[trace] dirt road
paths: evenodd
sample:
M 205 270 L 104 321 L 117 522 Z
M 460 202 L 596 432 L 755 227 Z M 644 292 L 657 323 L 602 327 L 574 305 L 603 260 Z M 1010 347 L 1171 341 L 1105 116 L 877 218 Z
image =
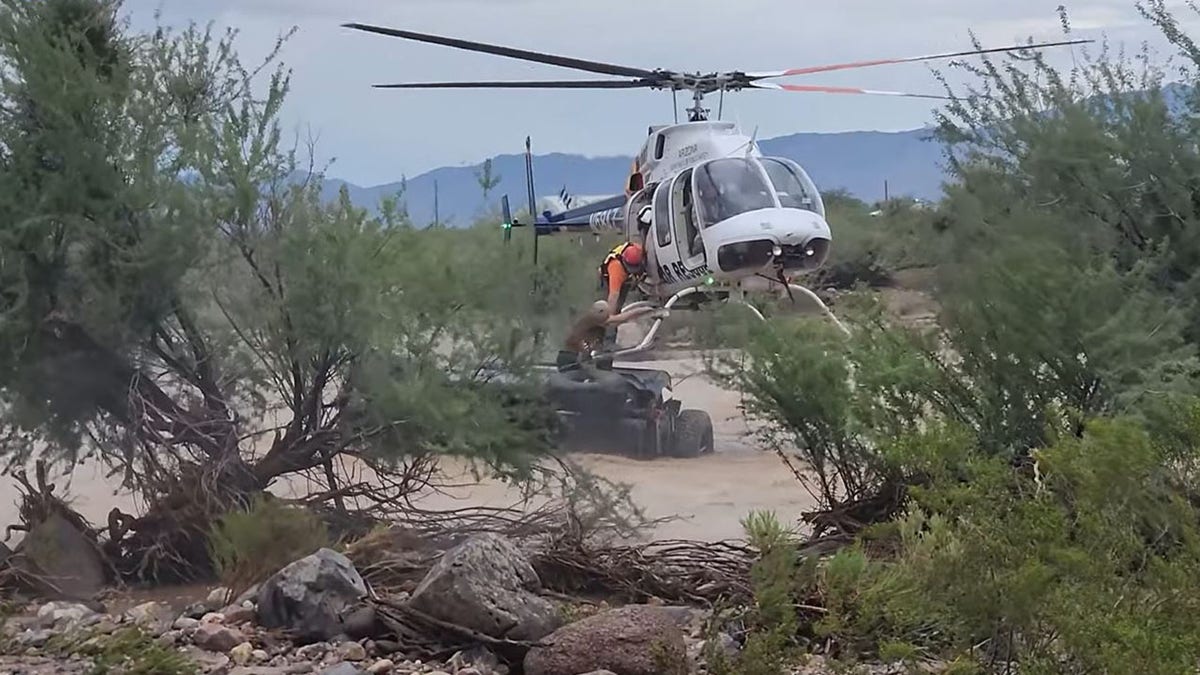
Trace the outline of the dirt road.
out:
M 721 389 L 701 375 L 702 365 L 694 358 L 676 358 L 660 361 L 639 361 L 636 366 L 666 369 L 674 378 L 676 395 L 687 408 L 705 409 L 713 418 L 715 430 L 715 453 L 695 459 L 666 459 L 642 461 L 609 455 L 576 456 L 584 466 L 611 480 L 631 485 L 632 495 L 650 517 L 678 516 L 678 520 L 661 525 L 654 533 L 655 537 L 713 540 L 741 537 L 740 519 L 753 509 L 771 509 L 786 521 L 794 521 L 801 511 L 811 506 L 811 499 L 774 454 L 756 449 L 736 394 Z M 137 512 L 137 507 L 129 495 L 115 492 L 116 479 L 108 479 L 94 464 L 77 467 L 65 489 L 78 510 L 93 523 L 104 523 L 110 509 L 116 506 L 127 512 Z M 481 504 L 508 506 L 515 496 L 497 483 L 487 482 L 456 490 L 451 496 L 433 496 L 423 503 L 428 506 L 457 506 Z M 0 527 L 16 521 L 17 493 L 14 481 L 0 477 Z

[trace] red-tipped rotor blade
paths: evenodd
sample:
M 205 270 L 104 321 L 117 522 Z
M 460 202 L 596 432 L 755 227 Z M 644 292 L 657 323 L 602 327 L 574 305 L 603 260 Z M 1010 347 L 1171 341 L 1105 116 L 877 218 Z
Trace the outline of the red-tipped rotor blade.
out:
M 746 74 L 751 80 L 779 77 L 792 76 L 862 68 L 883 65 L 918 62 L 979 55 L 1082 44 L 1094 42 L 1094 40 L 1072 40 L 1064 41 L 1030 44 L 946 53 L 900 58 L 870 60 L 791 69 L 781 71 L 750 73 Z
M 840 94 L 878 95 L 933 99 L 949 100 L 949 97 L 930 94 L 912 93 L 896 91 L 878 90 L 848 87 L 813 85 L 801 85 L 761 83 L 754 83 L 749 88 L 779 90 L 795 92 Z

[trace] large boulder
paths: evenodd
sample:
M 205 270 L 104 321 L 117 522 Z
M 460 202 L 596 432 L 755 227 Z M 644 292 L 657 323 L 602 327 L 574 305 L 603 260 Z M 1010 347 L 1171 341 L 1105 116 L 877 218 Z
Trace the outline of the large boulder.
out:
M 524 658 L 524 675 L 573 675 L 606 669 L 617 675 L 685 675 L 688 671 L 688 660 L 684 637 L 675 616 L 659 607 L 644 605 L 631 605 L 602 612 L 558 629 L 541 641 L 543 645 L 533 647 Z
M 491 637 L 518 640 L 536 640 L 550 633 L 562 623 L 556 605 L 537 594 L 542 585 L 531 564 L 512 542 L 496 535 L 484 534 L 472 537 L 445 553 L 423 579 L 411 596 L 410 606 L 435 618 L 475 630 Z
M 328 548 L 323 548 L 313 554 L 289 564 L 261 585 L 257 597 L 258 623 L 267 628 L 285 628 L 296 632 L 297 637 L 303 641 L 326 641 L 356 634 L 355 615 L 361 613 L 361 599 L 367 595 L 367 588 L 363 580 L 348 558 Z
M 88 600 L 103 588 L 107 580 L 107 567 L 97 544 L 65 517 L 57 513 L 52 514 L 31 528 L 9 561 L 18 571 L 24 572 L 27 578 L 35 580 L 36 591 L 42 595 L 59 599 Z

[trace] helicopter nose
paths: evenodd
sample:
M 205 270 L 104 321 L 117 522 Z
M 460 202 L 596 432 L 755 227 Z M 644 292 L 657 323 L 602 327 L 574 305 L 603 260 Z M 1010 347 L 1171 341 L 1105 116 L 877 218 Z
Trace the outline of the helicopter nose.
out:
M 777 246 L 773 251 L 774 260 L 785 270 L 811 271 L 820 268 L 828 259 L 831 247 L 830 238 L 814 236 L 802 244 Z
M 787 271 L 807 271 L 819 268 L 827 261 L 832 246 L 828 225 L 819 214 L 792 208 L 770 208 L 744 213 L 712 226 L 704 235 L 710 252 L 715 252 L 717 266 L 721 272 L 728 274 L 760 269 L 774 262 Z

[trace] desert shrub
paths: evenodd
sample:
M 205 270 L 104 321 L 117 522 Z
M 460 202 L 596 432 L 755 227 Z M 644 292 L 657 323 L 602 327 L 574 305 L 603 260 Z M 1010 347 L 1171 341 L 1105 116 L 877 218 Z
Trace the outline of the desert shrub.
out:
M 797 640 L 798 623 L 794 600 L 801 591 L 799 584 L 801 577 L 797 572 L 796 539 L 793 532 L 783 524 L 773 512 L 756 511 L 750 513 L 741 523 L 749 543 L 760 555 L 751 567 L 751 580 L 754 593 L 754 605 L 746 618 L 747 636 L 743 647 L 733 658 L 725 654 L 719 640 L 709 638 L 705 656 L 709 672 L 715 675 L 777 675 L 800 656 Z
M 910 509 L 898 524 L 899 553 L 895 558 L 875 560 L 858 548 L 842 552 L 825 567 L 821 583 L 830 613 L 819 629 L 847 645 L 877 653 L 886 645 L 917 645 L 924 654 L 972 656 L 990 666 L 1020 661 L 1023 673 L 1168 673 L 1189 671 L 1200 656 L 1196 609 L 1200 580 L 1200 514 L 1193 500 L 1197 486 L 1193 473 L 1200 454 L 1200 436 L 1192 432 L 1185 448 L 1177 432 L 1171 439 L 1161 438 L 1130 419 L 1093 419 L 1081 436 L 1065 435 L 1037 453 L 1037 472 L 1014 472 L 1009 464 L 980 450 L 962 430 L 936 429 L 899 440 L 889 454 L 890 461 L 919 464 L 931 480 L 913 489 Z M 1175 429 L 1194 429 L 1200 405 L 1174 409 Z
M 440 457 L 453 453 L 481 471 L 530 484 L 553 449 L 545 425 L 546 409 L 507 389 L 485 386 L 499 370 L 521 381 L 580 292 L 555 280 L 580 277 L 573 256 L 547 249 L 535 293 L 525 247 L 501 245 L 499 227 L 490 240 L 471 231 L 415 230 L 393 202 L 375 214 L 321 194 L 319 182 L 296 184 L 303 160 L 284 136 L 278 116 L 289 91 L 288 73 L 270 49 L 265 62 L 245 64 L 234 49 L 234 38 L 195 25 L 139 31 L 120 20 L 118 0 L 5 2 L 0 14 L 0 91 L 8 113 L 0 118 L 0 424 L 9 441 L 0 451 L 1 469 L 16 468 L 35 458 L 68 463 L 90 457 L 105 465 L 147 504 L 141 517 L 121 515 L 110 550 L 121 575 L 166 581 L 210 576 L 204 535 L 215 516 L 298 473 L 327 506 L 369 519 L 402 515 L 413 493 L 453 480 L 438 470 Z M 367 472 L 378 478 L 369 488 L 358 481 Z
M 86 630 L 82 632 L 55 636 L 45 646 L 46 651 L 57 654 L 82 656 L 90 659 L 89 675 L 106 675 L 118 673 L 125 675 L 193 675 L 202 672 L 200 666 L 186 654 L 162 643 L 136 626 L 127 626 L 108 633 L 98 630 Z
M 223 515 L 214 525 L 209 535 L 210 554 L 221 582 L 228 591 L 227 604 L 255 584 L 261 582 L 291 562 L 330 545 L 331 539 L 325 524 L 318 516 L 301 507 L 290 506 L 277 499 L 259 496 L 255 498 L 247 509 L 231 511 Z
M 934 258 L 926 243 L 935 231 L 934 224 L 940 216 L 936 209 L 916 206 L 904 200 L 893 200 L 874 210 L 861 202 L 836 199 L 827 203 L 827 218 L 834 236 L 828 263 L 803 282 L 821 288 L 851 289 L 860 285 L 876 287 L 894 283 L 896 272 L 912 267 L 922 267 L 932 263 Z

